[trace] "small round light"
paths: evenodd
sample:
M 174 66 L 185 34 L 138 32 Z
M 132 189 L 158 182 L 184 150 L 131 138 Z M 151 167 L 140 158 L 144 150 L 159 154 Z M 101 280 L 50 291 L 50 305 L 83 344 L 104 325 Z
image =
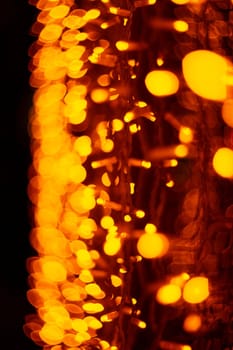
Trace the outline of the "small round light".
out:
M 166 70 L 153 70 L 148 73 L 145 78 L 145 84 L 148 91 L 153 95 L 159 97 L 168 96 L 174 94 L 178 91 L 179 87 L 179 81 L 176 75 L 170 71 Z

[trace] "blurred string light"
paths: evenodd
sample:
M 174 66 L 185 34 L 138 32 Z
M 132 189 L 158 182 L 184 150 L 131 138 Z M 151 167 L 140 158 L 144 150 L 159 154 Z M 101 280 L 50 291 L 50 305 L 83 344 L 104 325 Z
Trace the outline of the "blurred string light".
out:
M 30 2 L 38 8 L 37 22 L 31 27 L 38 39 L 29 51 L 31 56 L 31 68 L 30 84 L 35 90 L 29 124 L 33 159 L 29 173 L 28 194 L 33 210 L 33 225 L 30 235 L 30 241 L 38 256 L 28 258 L 29 284 L 28 299 L 35 309 L 35 314 L 28 316 L 24 328 L 25 332 L 34 342 L 45 350 L 78 349 L 121 349 L 124 319 L 142 332 L 145 328 L 153 329 L 150 320 L 144 320 L 142 311 L 129 285 L 134 264 L 141 267 L 149 262 L 155 265 L 167 257 L 179 262 L 179 268 L 184 265 L 188 268 L 153 287 L 154 301 L 164 307 L 184 308 L 205 302 L 210 296 L 209 279 L 202 274 L 191 274 L 187 272 L 190 268 L 186 260 L 192 259 L 192 248 L 184 255 L 185 246 L 180 245 L 178 253 L 174 252 L 175 243 L 153 223 L 155 214 L 151 218 L 149 210 L 135 207 L 138 191 L 143 192 L 133 175 L 138 171 L 160 176 L 164 171 L 164 191 L 176 191 L 176 183 L 169 170 L 179 168 L 180 163 L 193 157 L 196 140 L 195 125 L 183 122 L 169 111 L 174 97 L 182 90 L 184 84 L 203 101 L 208 100 L 222 103 L 222 119 L 228 127 L 232 128 L 232 65 L 226 57 L 208 50 L 191 50 L 182 57 L 180 72 L 167 67 L 166 55 L 160 52 L 153 58 L 154 66 L 144 73 L 143 81 L 144 95 L 149 94 L 149 99 L 140 96 L 140 88 L 135 92 L 142 63 L 138 63 L 138 57 L 151 49 L 148 42 L 131 40 L 127 34 L 131 29 L 131 17 L 142 8 L 156 9 L 157 0 L 136 0 L 121 6 L 122 1 L 112 3 L 108 0 L 82 1 L 81 6 L 73 0 L 39 0 Z M 132 139 L 143 133 L 144 122 L 154 125 L 168 122 L 176 134 L 176 143 L 162 143 L 162 132 L 159 143 L 137 157 L 132 148 Z M 218 148 L 212 157 L 212 165 L 215 175 L 233 180 L 233 150 L 229 147 Z M 157 17 L 148 22 L 150 30 L 169 31 L 178 35 L 189 32 L 190 26 L 186 19 L 169 20 Z M 187 313 L 183 323 L 183 330 L 188 333 L 196 333 L 202 326 L 202 319 L 198 312 Z M 160 349 L 191 350 L 191 345 L 168 340 L 158 339 Z M 198 12 L 204 0 L 171 0 L 174 5 L 186 5 Z M 162 117 L 156 107 L 156 101 L 160 101 L 165 110 Z M 146 293 L 151 289 L 145 285 Z

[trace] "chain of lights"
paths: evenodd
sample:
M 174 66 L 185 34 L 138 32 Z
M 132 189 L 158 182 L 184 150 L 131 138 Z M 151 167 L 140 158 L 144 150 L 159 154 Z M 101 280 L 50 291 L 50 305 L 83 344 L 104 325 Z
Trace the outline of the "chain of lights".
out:
M 166 56 L 159 46 L 151 50 L 154 34 L 159 42 L 160 33 L 172 33 L 176 38 L 193 35 L 195 21 L 186 14 L 188 10 L 200 15 L 209 2 L 196 0 L 166 1 L 165 7 L 177 14 L 180 18 L 158 16 L 162 1 L 150 0 L 31 0 L 30 4 L 38 9 L 37 19 L 31 28 L 37 39 L 30 48 L 30 85 L 35 89 L 29 123 L 31 142 L 32 164 L 29 170 L 28 194 L 32 207 L 32 228 L 29 241 L 38 255 L 28 258 L 29 284 L 27 298 L 36 310 L 35 314 L 27 316 L 24 328 L 26 334 L 44 350 L 112 349 L 119 350 L 143 348 L 137 341 L 138 334 L 155 334 L 153 342 L 145 347 L 155 349 L 192 350 L 192 336 L 206 327 L 200 310 L 215 292 L 215 285 L 209 283 L 208 269 L 194 269 L 197 249 L 203 253 L 203 241 L 200 236 L 206 228 L 203 217 L 208 209 L 201 207 L 203 198 L 195 183 L 184 199 L 181 214 L 187 219 L 181 236 L 163 232 L 160 218 L 165 207 L 166 197 L 165 192 L 174 189 L 177 183 L 172 171 L 186 160 L 191 162 L 200 156 L 199 137 L 194 123 L 182 121 L 170 107 L 178 96 L 179 106 L 202 109 L 210 102 L 221 104 L 221 120 L 231 131 L 233 126 L 232 78 L 233 66 L 229 57 L 205 48 L 187 48 L 185 40 L 177 46 L 177 56 L 182 56 L 174 68 L 166 64 Z M 213 175 L 230 182 L 233 178 L 233 145 L 217 145 L 208 160 Z M 168 338 L 157 325 L 167 323 L 162 314 L 163 308 L 172 314 L 187 309 L 181 328 L 189 337 L 185 342 Z M 157 315 L 148 315 L 143 302 L 151 294 Z M 163 122 L 175 133 L 171 142 L 161 133 Z M 159 130 L 153 140 L 142 140 L 144 128 L 148 130 Z M 147 18 L 148 42 L 144 35 L 142 18 Z M 153 198 L 141 200 L 143 189 Z M 223 227 L 233 228 L 231 219 Z M 213 225 L 208 228 L 209 235 L 217 227 Z M 150 58 L 143 66 L 145 55 Z M 162 180 L 164 189 L 158 191 Z M 155 197 L 159 203 L 154 210 Z

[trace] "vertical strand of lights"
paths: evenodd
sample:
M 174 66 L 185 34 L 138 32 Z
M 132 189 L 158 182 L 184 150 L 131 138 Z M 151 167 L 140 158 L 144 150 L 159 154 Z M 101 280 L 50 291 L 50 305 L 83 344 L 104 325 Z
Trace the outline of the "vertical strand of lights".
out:
M 37 7 L 38 15 L 31 29 L 36 39 L 30 49 L 30 85 L 34 89 L 33 102 L 29 118 L 32 160 L 29 171 L 28 196 L 31 202 L 32 224 L 29 241 L 37 254 L 27 260 L 29 289 L 26 296 L 35 309 L 35 313 L 27 316 L 23 331 L 43 350 L 107 350 L 160 349 L 189 350 L 198 348 L 198 336 L 205 338 L 211 321 L 205 319 L 204 311 L 210 310 L 211 301 L 222 302 L 222 294 L 218 293 L 217 280 L 213 265 L 221 252 L 205 243 L 217 235 L 215 231 L 220 229 L 227 233 L 232 227 L 232 220 L 219 219 L 221 209 L 210 201 L 216 198 L 215 177 L 231 182 L 233 177 L 233 157 L 232 144 L 222 145 L 213 152 L 211 146 L 211 136 L 215 137 L 208 112 L 221 103 L 221 116 L 227 127 L 232 128 L 232 64 L 230 59 L 211 47 L 214 32 L 198 33 L 197 23 L 208 21 L 210 1 L 101 0 L 31 0 L 30 4 Z M 177 330 L 176 324 L 181 325 L 181 330 Z M 217 214 L 219 222 L 214 221 Z M 193 172 L 188 178 L 192 166 Z

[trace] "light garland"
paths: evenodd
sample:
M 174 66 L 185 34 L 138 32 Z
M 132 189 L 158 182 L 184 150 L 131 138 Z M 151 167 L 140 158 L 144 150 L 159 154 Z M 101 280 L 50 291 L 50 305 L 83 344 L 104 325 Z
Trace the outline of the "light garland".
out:
M 33 161 L 29 172 L 28 195 L 32 204 L 33 220 L 30 241 L 38 256 L 28 258 L 29 284 L 27 298 L 36 310 L 35 315 L 28 315 L 24 328 L 26 334 L 44 350 L 109 349 L 113 350 L 136 349 L 135 341 L 137 332 L 147 331 L 156 333 L 145 313 L 143 301 L 148 293 L 159 307 L 190 310 L 183 322 L 183 330 L 188 334 L 194 334 L 202 329 L 203 321 L 197 307 L 208 301 L 215 286 L 209 283 L 208 270 L 198 271 L 194 268 L 196 251 L 201 245 L 200 232 L 202 228 L 200 221 L 190 228 L 183 229 L 181 237 L 160 232 L 160 220 L 165 204 L 165 192 L 177 187 L 174 171 L 183 161 L 197 159 L 198 150 L 195 123 L 186 123 L 166 108 L 166 99 L 179 95 L 181 105 L 188 100 L 183 97 L 186 91 L 198 98 L 222 103 L 222 120 L 231 128 L 231 62 L 223 56 L 208 50 L 193 50 L 183 55 L 180 70 L 167 68 L 166 55 L 152 53 L 153 67 L 149 70 L 142 66 L 142 58 L 151 48 L 151 38 L 147 41 L 133 38 L 134 16 L 152 13 L 148 22 L 149 30 L 157 34 L 164 31 L 187 36 L 191 23 L 185 18 L 161 20 L 152 16 L 160 2 L 145 0 L 130 1 L 86 0 L 39 0 L 32 3 L 38 10 L 37 20 L 32 28 L 37 39 L 30 49 L 31 61 L 30 84 L 34 90 L 33 105 L 29 123 Z M 215 176 L 232 181 L 233 151 L 228 147 L 217 149 L 210 160 Z M 195 185 L 184 200 L 181 211 L 186 220 L 203 220 L 203 212 L 197 208 L 202 199 Z M 142 149 L 138 149 L 145 128 L 161 128 L 161 123 L 165 123 L 176 131 L 176 143 L 166 140 L 166 136 L 159 133 L 157 141 L 144 140 Z M 190 339 L 187 344 L 164 338 L 162 333 L 155 335 L 155 349 L 192 350 Z M 142 187 L 141 177 L 145 173 L 156 178 L 151 185 L 152 198 L 148 203 L 138 200 Z M 158 266 L 155 275 L 150 277 L 145 286 L 145 294 L 137 285 L 134 274 L 138 274 L 141 285 L 146 278 L 141 271 L 150 263 Z M 185 5 L 197 12 L 205 5 L 205 1 L 168 1 L 166 6 L 173 9 Z M 172 261 L 164 275 L 158 269 L 167 259 Z M 154 195 L 160 196 L 160 202 L 154 210 Z M 144 86 L 140 92 L 140 80 L 143 75 Z M 197 235 L 197 239 L 193 240 L 190 231 Z M 163 189 L 158 190 L 162 177 Z M 207 70 L 210 63 L 214 73 Z M 129 329 L 133 335 L 126 334 Z

